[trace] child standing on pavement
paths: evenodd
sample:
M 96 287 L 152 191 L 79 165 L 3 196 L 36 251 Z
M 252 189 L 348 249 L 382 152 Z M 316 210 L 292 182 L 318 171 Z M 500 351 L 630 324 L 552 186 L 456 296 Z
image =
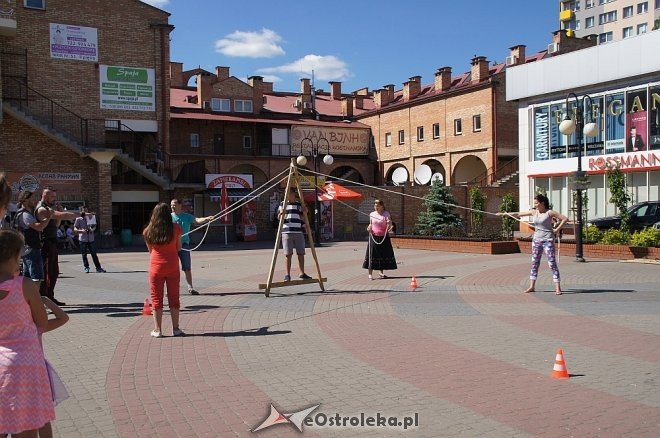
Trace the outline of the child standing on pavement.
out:
M 38 329 L 45 330 L 49 321 L 35 282 L 17 275 L 21 253 L 24 243 L 22 235 L 12 230 L 0 230 L 0 437 L 10 434 L 36 438 L 38 429 L 56 418 L 43 350 L 39 342 Z
M 173 336 L 180 336 L 184 334 L 179 327 L 180 294 L 179 285 L 180 277 L 178 253 L 181 249 L 181 238 L 182 232 L 181 227 L 173 223 L 170 206 L 164 203 L 159 203 L 153 210 L 149 223 L 143 233 L 150 255 L 149 279 L 150 285 L 150 295 L 154 310 L 155 329 L 151 332 L 151 336 L 157 338 L 162 337 L 162 323 L 164 288 L 167 283 L 167 296 L 172 320 Z
M 38 330 L 40 342 L 43 348 L 42 334 L 56 329 L 68 322 L 69 318 L 67 314 L 48 297 L 42 296 L 41 299 L 43 303 L 52 313 L 54 318 L 48 318 L 47 327 L 43 330 Z M 45 361 L 49 379 L 53 403 L 56 405 L 68 397 L 68 393 L 65 386 L 49 362 Z M 49 422 L 39 429 L 39 438 L 53 438 L 52 426 L 50 422 Z

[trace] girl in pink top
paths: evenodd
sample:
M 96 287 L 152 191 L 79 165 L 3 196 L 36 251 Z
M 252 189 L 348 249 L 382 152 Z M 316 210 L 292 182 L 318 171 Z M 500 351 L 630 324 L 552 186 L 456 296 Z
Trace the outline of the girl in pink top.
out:
M 153 210 L 149 223 L 143 233 L 150 255 L 149 279 L 151 300 L 153 304 L 155 329 L 151 332 L 151 336 L 157 338 L 162 337 L 162 323 L 164 288 L 167 283 L 167 294 L 173 328 L 173 336 L 181 336 L 185 334 L 179 329 L 180 291 L 180 277 L 178 252 L 181 248 L 181 238 L 182 230 L 180 226 L 173 223 L 170 205 L 160 202 Z
M 38 329 L 45 330 L 49 321 L 36 285 L 32 280 L 17 276 L 21 252 L 24 244 L 23 236 L 12 230 L 0 230 L 0 436 L 4 437 L 8 434 L 24 437 L 36 437 L 38 429 L 55 418 L 55 411 L 43 352 L 38 335 Z

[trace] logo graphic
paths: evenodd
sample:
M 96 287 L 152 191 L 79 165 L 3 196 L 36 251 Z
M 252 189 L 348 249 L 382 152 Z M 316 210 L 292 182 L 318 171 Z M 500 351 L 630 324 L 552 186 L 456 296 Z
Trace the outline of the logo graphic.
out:
M 252 430 L 252 432 L 256 432 L 274 425 L 281 424 L 291 424 L 297 428 L 302 433 L 302 424 L 306 417 L 317 408 L 321 405 L 319 404 L 315 405 L 297 412 L 289 413 L 280 413 L 271 403 L 270 407 L 271 411 L 269 415 L 259 426 Z

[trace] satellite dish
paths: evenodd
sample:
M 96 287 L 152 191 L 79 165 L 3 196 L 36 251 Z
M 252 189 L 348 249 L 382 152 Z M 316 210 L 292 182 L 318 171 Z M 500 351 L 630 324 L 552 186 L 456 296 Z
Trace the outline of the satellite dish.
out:
M 444 182 L 444 178 L 442 174 L 443 173 L 437 172 L 433 174 L 431 178 L 432 183 L 436 181 L 440 182 L 442 185 Z
M 392 174 L 392 180 L 394 184 L 398 186 L 399 185 L 404 184 L 407 180 L 408 182 L 408 174 L 407 170 L 403 167 L 397 167 Z
M 420 185 L 424 185 L 428 184 L 431 179 L 432 174 L 432 170 L 427 164 L 423 164 L 418 167 L 414 173 L 414 179 L 416 183 Z

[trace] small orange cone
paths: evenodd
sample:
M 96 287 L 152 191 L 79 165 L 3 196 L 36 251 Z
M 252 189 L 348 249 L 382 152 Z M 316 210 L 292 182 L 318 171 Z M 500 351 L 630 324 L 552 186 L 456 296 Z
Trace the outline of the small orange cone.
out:
M 152 314 L 150 299 L 148 298 L 146 298 L 144 302 L 142 313 L 143 316 L 151 316 Z
M 555 363 L 551 377 L 559 379 L 565 379 L 569 378 L 569 376 L 564 358 L 563 349 L 559 348 L 556 355 Z
M 411 289 L 414 289 L 418 288 L 418 284 L 415 276 L 412 276 L 410 286 Z

